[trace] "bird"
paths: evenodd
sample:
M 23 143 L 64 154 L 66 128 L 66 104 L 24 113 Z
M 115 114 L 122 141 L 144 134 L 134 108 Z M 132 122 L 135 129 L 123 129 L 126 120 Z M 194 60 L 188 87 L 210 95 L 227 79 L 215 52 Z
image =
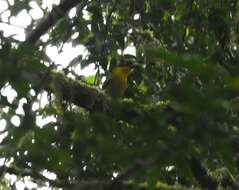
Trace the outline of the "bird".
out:
M 113 69 L 103 86 L 103 89 L 105 89 L 106 93 L 112 97 L 118 99 L 118 98 L 122 98 L 124 95 L 128 85 L 128 77 L 129 75 L 133 70 L 134 69 L 129 66 L 125 65 L 119 65 L 114 68 Z

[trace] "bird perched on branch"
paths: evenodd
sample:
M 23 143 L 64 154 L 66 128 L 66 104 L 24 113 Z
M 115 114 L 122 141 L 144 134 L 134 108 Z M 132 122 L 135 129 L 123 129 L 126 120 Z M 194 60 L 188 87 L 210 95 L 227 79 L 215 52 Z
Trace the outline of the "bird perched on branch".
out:
M 133 69 L 139 66 L 139 65 L 135 63 L 136 61 L 136 57 L 132 55 L 128 54 L 127 54 L 122 57 L 121 64 L 120 64 L 113 68 L 106 81 L 103 86 L 107 94 L 114 98 L 119 98 L 123 97 L 127 88 L 128 84 L 128 76 L 135 70 Z
M 113 69 L 105 83 L 104 82 L 103 88 L 105 89 L 106 93 L 110 95 L 110 96 L 114 98 L 118 98 L 123 97 L 124 94 L 126 89 L 127 89 L 128 83 L 128 77 L 131 72 L 132 72 L 132 68 L 129 66 L 124 65 L 120 66 L 117 66 Z

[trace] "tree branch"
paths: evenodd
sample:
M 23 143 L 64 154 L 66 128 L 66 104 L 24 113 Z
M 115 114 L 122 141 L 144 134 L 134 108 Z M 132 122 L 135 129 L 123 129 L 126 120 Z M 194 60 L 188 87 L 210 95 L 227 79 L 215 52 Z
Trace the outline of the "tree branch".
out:
M 35 30 L 31 32 L 27 35 L 26 40 L 24 43 L 30 43 L 35 44 L 43 34 L 45 34 L 51 27 L 55 25 L 57 21 L 61 18 L 72 8 L 77 5 L 80 1 L 81 0 L 63 0 L 61 4 L 60 5 L 53 8 L 52 10 L 53 11 L 49 13 L 48 16 L 39 23 Z M 87 4 L 88 0 L 83 0 L 82 3 L 83 3 L 83 7 Z
M 44 80 L 46 81 L 43 86 L 43 88 L 54 93 L 59 96 L 60 96 L 60 98 L 66 101 L 74 104 L 84 108 L 89 111 L 96 111 L 96 110 L 105 112 L 107 109 L 109 102 L 109 100 L 103 91 L 94 87 L 89 86 L 83 82 L 70 79 L 63 75 L 63 74 L 51 72 L 47 78 Z

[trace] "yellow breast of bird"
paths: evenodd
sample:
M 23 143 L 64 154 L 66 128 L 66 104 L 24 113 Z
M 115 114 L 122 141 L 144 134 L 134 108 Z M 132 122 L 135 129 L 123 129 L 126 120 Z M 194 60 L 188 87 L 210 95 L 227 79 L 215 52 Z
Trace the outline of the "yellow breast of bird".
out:
M 112 73 L 112 75 L 110 81 L 110 85 L 109 83 L 110 88 L 109 90 L 111 95 L 117 97 L 121 97 L 123 96 L 125 91 L 127 87 L 127 75 L 120 70 L 114 70 Z

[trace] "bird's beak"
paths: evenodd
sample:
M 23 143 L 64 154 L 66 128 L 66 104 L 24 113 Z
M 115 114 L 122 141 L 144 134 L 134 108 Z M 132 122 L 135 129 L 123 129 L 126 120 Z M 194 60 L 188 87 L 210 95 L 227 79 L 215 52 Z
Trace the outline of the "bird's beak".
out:
M 136 69 L 134 68 L 139 68 L 141 66 L 137 63 L 135 63 L 131 65 L 131 68 Z

